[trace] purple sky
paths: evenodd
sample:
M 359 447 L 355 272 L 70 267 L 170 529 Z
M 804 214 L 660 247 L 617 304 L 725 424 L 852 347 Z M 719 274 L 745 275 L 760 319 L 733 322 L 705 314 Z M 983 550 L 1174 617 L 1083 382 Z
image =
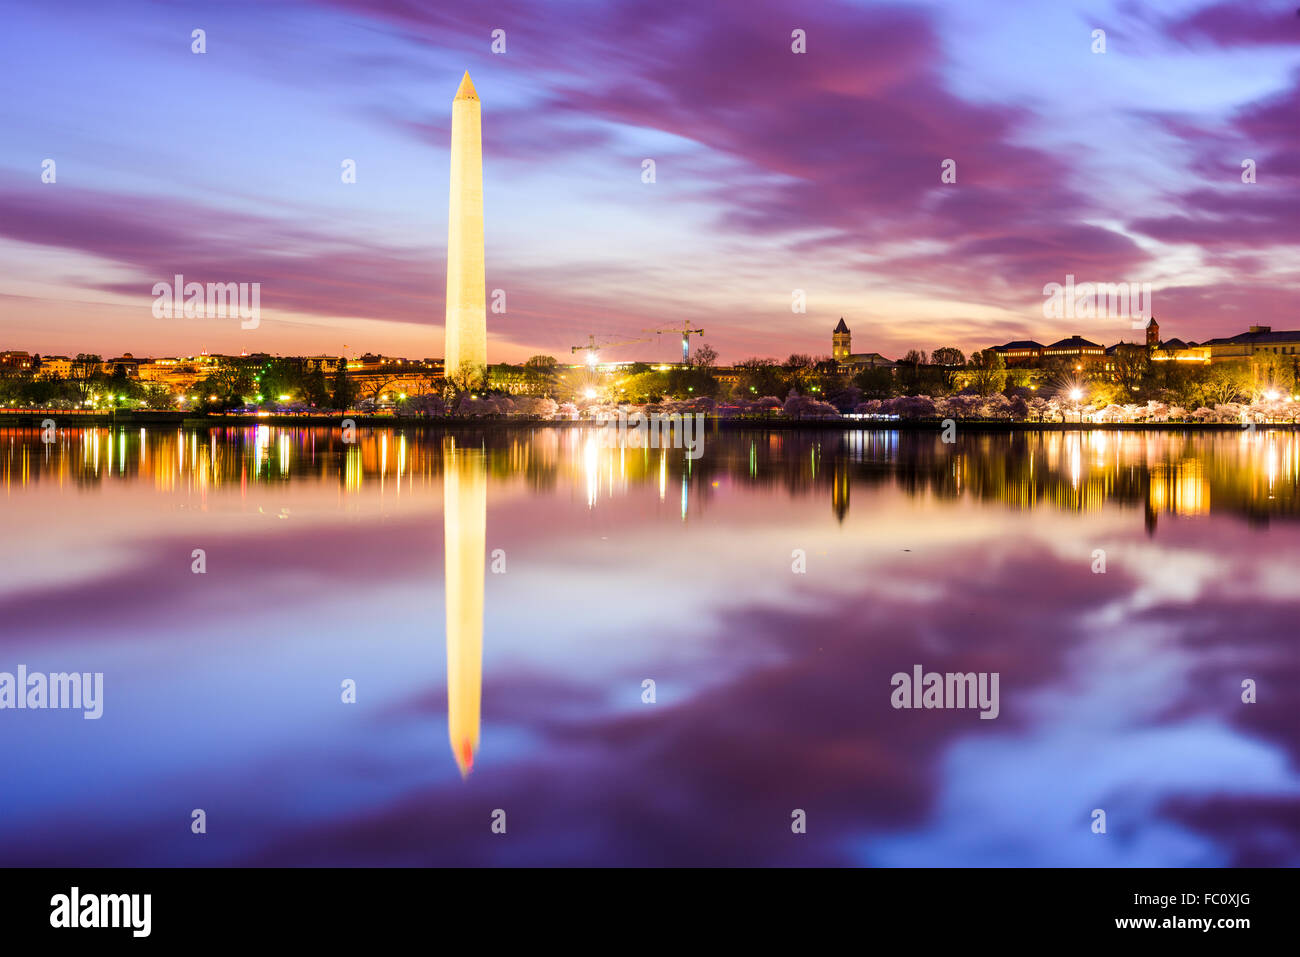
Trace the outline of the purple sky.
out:
M 563 356 L 590 334 L 632 337 L 689 319 L 725 359 L 827 351 L 836 319 L 846 317 L 858 352 L 981 346 L 1026 336 L 1048 341 L 1074 332 L 1107 343 L 1134 336 L 1129 319 L 1043 319 L 1043 284 L 1053 281 L 1150 282 L 1164 335 L 1200 340 L 1261 323 L 1292 329 L 1300 275 L 1300 19 L 1293 3 L 976 3 L 622 2 L 320 3 L 252 2 L 35 6 L 10 12 L 0 45 L 7 94 L 0 104 L 0 346 L 49 353 L 338 352 L 441 356 L 450 101 L 465 68 L 483 99 L 488 290 L 505 289 L 507 313 L 489 316 L 489 359 L 510 362 L 540 352 Z M 151 288 L 178 273 L 198 282 L 261 282 L 263 321 L 246 331 L 233 319 L 154 319 Z M 605 350 L 608 358 L 673 358 L 678 342 L 670 337 Z M 206 30 L 206 54 L 191 53 L 191 30 Z M 791 52 L 793 29 L 807 31 L 807 53 Z M 941 184 L 940 165 L 956 160 L 957 183 Z M 1093 29 L 1106 30 L 1106 53 L 1091 53 Z M 341 182 L 343 160 L 356 160 L 357 183 Z M 641 182 L 643 159 L 656 160 L 656 183 Z M 492 30 L 505 30 L 506 53 L 491 53 Z M 791 312 L 794 289 L 806 291 L 807 313 Z M 41 182 L 43 160 L 56 161 L 56 183 Z M 1255 160 L 1257 183 L 1242 183 L 1244 159 Z

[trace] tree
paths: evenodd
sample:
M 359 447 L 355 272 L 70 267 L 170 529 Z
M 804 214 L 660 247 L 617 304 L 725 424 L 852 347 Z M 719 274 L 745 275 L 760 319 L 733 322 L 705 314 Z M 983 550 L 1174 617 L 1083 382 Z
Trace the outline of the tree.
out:
M 1000 392 L 1006 387 L 1007 374 L 1004 357 L 999 353 L 990 349 L 973 353 L 967 366 L 971 370 L 970 385 L 981 395 L 989 395 Z
M 247 364 L 239 360 L 222 359 L 213 367 L 206 378 L 195 386 L 203 396 L 215 394 L 220 402 L 227 406 L 241 405 L 246 395 L 254 390 L 254 381 L 253 376 Z
M 921 367 L 926 364 L 927 357 L 924 351 L 911 349 L 899 360 L 897 371 L 899 386 L 903 394 L 908 395 L 919 394 L 922 390 L 923 375 Z
M 530 357 L 523 365 L 523 378 L 528 391 L 534 393 L 548 394 L 554 390 L 556 380 L 558 364 L 556 358 L 548 355 L 538 355 Z
M 893 395 L 895 386 L 894 378 L 890 369 L 881 367 L 867 367 L 856 373 L 852 380 L 853 385 L 860 390 L 865 398 L 872 399 L 885 399 Z
M 1271 392 L 1275 396 L 1290 396 L 1295 389 L 1296 377 L 1294 361 L 1290 356 L 1261 352 L 1252 356 L 1249 363 L 1249 391 L 1254 402 L 1268 397 Z
M 1202 384 L 1202 389 L 1207 399 L 1215 405 L 1233 403 L 1247 391 L 1246 379 L 1249 371 L 1243 368 L 1237 362 L 1211 365 L 1206 381 Z
M 1115 348 L 1111 361 L 1116 383 L 1121 387 L 1126 401 L 1132 401 L 1132 397 L 1141 390 L 1148 377 L 1151 363 L 1148 352 L 1144 345 L 1132 344 L 1121 342 Z
M 966 359 L 961 350 L 953 347 L 942 347 L 931 352 L 931 363 L 936 365 L 960 367 L 966 365 Z
M 718 383 L 709 369 L 693 366 L 694 367 L 670 369 L 667 373 L 667 393 L 678 399 L 684 400 L 716 395 L 718 388 Z
M 330 398 L 323 370 L 317 365 L 313 370 L 305 375 L 302 380 L 303 399 L 312 405 L 323 406 L 327 404 Z
M 143 388 L 143 401 L 150 410 L 163 410 L 172 408 L 174 401 L 170 392 L 166 387 L 160 384 L 153 384 Z
M 458 393 L 470 392 L 484 388 L 486 381 L 486 367 L 465 359 L 455 370 L 446 370 L 445 378 L 448 385 L 452 390 Z
M 395 373 L 389 373 L 367 378 L 355 391 L 361 398 L 369 400 L 377 406 L 390 387 L 402 380 L 402 375 Z
M 101 356 L 94 354 L 78 353 L 71 365 L 71 380 L 76 384 L 80 400 L 84 402 L 89 396 L 92 384 L 99 378 L 102 363 Z
M 782 391 L 783 376 L 780 368 L 772 358 L 750 358 L 738 362 L 735 367 L 739 373 L 739 380 L 734 390 L 740 397 L 751 398 L 769 396 L 774 396 L 778 391 Z
M 716 364 L 718 354 L 714 348 L 710 345 L 701 343 L 696 349 L 694 353 L 694 365 L 699 368 L 704 369 L 712 369 Z
M 666 374 L 646 367 L 642 371 L 636 372 L 626 377 L 622 383 L 623 394 L 628 400 L 639 403 L 660 401 L 668 389 L 668 378 Z
M 334 377 L 332 403 L 334 408 L 345 411 L 350 407 L 355 397 L 353 385 L 347 374 L 347 364 L 346 359 L 340 358 Z

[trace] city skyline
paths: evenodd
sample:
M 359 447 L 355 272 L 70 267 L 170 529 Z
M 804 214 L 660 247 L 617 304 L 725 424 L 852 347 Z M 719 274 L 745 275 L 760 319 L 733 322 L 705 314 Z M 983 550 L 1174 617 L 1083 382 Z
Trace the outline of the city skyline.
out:
M 1038 342 L 1030 329 L 1030 338 L 1004 342 L 988 342 L 974 348 L 964 357 L 968 360 L 980 352 L 1001 353 L 1010 362 L 1035 350 L 1040 355 L 1055 348 L 1083 346 L 1104 350 L 1127 345 L 1143 346 L 1151 353 L 1206 351 L 1203 360 L 1209 362 L 1209 346 L 1267 340 L 1300 344 L 1300 330 L 1274 330 L 1271 326 L 1255 324 L 1238 330 L 1208 330 L 1207 337 L 1199 342 L 1179 336 L 1163 337 L 1159 319 L 1153 316 L 1140 328 L 1131 327 L 1116 339 L 1094 342 L 1076 332 L 1063 336 L 1055 342 Z M 248 352 L 238 353 L 202 352 L 187 356 L 138 354 L 128 349 L 95 354 L 103 365 L 111 365 L 117 360 L 127 359 L 142 364 L 204 358 L 248 358 L 260 356 L 291 359 L 367 361 L 376 365 L 387 361 L 424 365 L 445 363 L 445 356 L 386 355 L 362 347 L 341 355 Z M 816 360 L 830 359 L 846 367 L 856 365 L 854 359 L 864 356 L 889 359 L 878 351 L 853 351 L 854 328 L 847 325 L 843 315 L 829 331 L 822 330 L 824 339 L 829 334 L 829 346 L 824 350 L 809 343 L 794 343 L 803 347 L 789 356 L 803 355 Z M 611 359 L 602 357 L 603 348 L 596 352 L 601 365 L 641 364 L 663 366 L 682 365 L 679 361 L 637 356 L 621 356 Z M 17 349 L 0 349 L 0 367 L 14 364 L 4 361 L 15 356 L 65 361 L 74 358 L 81 350 L 68 355 Z M 932 351 L 917 341 L 894 353 L 900 361 L 906 361 L 906 355 L 914 351 L 927 355 Z M 553 357 L 559 366 L 581 367 L 591 363 L 567 358 L 571 350 L 560 350 L 562 355 Z M 744 356 L 732 362 L 716 362 L 717 367 L 732 367 L 738 360 L 769 359 L 779 362 L 782 356 Z M 524 360 L 487 363 L 488 367 L 522 365 Z M 1243 354 L 1224 358 L 1241 358 Z
M 544 20 L 514 5 L 427 12 L 344 3 L 263 5 L 274 14 L 248 31 L 246 8 L 156 10 L 145 30 L 126 32 L 94 6 L 84 6 L 86 28 L 70 38 L 55 13 L 25 9 L 0 45 L 15 70 L 70 55 L 81 68 L 44 79 L 40 97 L 5 104 L 6 144 L 0 151 L 0 245 L 6 255 L 0 309 L 7 347 L 41 352 L 348 354 L 357 341 L 382 354 L 432 356 L 442 335 L 437 236 L 445 224 L 440 189 L 449 166 L 445 91 L 467 67 L 502 96 L 487 133 L 488 290 L 503 289 L 508 305 L 488 323 L 494 360 L 560 353 L 590 334 L 625 335 L 685 318 L 706 328 L 724 360 L 802 351 L 843 314 L 883 353 L 1080 334 L 1099 340 L 1123 339 L 1128 320 L 1043 321 L 1043 285 L 1066 280 L 1153 283 L 1156 314 L 1172 317 L 1188 340 L 1258 324 L 1288 329 L 1297 285 L 1294 162 L 1300 20 L 1290 6 L 1174 3 L 1159 13 L 1092 3 L 1081 10 L 1017 10 L 1017 22 L 979 10 L 834 4 L 810 13 L 785 2 L 741 14 L 655 4 L 662 31 L 637 33 L 638 11 L 571 4 L 571 16 Z M 149 311 L 151 284 L 180 273 L 204 282 L 262 282 L 264 322 L 248 331 L 228 319 L 155 320 Z M 219 148 L 199 149 L 158 129 L 198 106 Z M 1011 29 L 1020 57 L 1008 64 L 987 37 Z M 649 358 L 670 361 L 677 343 L 664 340 Z M 791 313 L 792 291 L 806 292 L 807 313 Z M 956 161 L 956 183 L 940 182 L 944 160 Z M 806 54 L 790 49 L 794 29 L 806 32 Z M 205 53 L 191 53 L 193 30 L 204 29 Z M 1093 52 L 1093 30 L 1106 29 L 1106 52 Z M 44 160 L 57 163 L 57 180 L 42 183 Z M 655 160 L 655 182 L 642 182 L 644 160 Z M 1246 159 L 1258 170 L 1255 183 L 1242 182 Z M 106 78 L 88 97 L 84 75 Z M 355 183 L 339 175 L 351 160 Z

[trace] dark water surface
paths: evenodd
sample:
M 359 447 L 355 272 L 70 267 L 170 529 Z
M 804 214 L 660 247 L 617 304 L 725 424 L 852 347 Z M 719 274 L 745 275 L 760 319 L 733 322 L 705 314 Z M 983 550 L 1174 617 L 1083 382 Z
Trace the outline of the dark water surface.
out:
M 38 429 L 0 430 L 4 538 L 0 596 L 0 671 L 104 672 L 104 716 L 85 721 L 79 711 L 0 710 L 0 864 L 443 864 L 1300 865 L 1300 648 L 1296 635 L 1300 533 L 1300 442 L 1292 432 L 965 435 L 948 447 L 936 435 L 869 432 L 708 433 L 698 460 L 676 450 L 609 447 L 585 430 L 442 434 L 364 429 L 350 446 L 328 429 L 231 428 L 208 431 L 73 429 L 46 446 Z M 999 673 L 1000 713 L 891 708 L 892 674 L 925 671 Z M 206 811 L 207 834 L 191 833 L 193 809 Z M 1258 703 L 1242 703 L 1243 680 L 1256 681 Z M 1107 833 L 1092 833 L 1093 809 L 1106 811 Z M 791 833 L 794 810 L 806 812 L 807 834 Z M 206 574 L 193 573 L 194 549 L 205 550 Z M 506 834 L 491 831 L 494 810 L 505 811 Z M 341 701 L 346 679 L 356 682 L 356 704 Z

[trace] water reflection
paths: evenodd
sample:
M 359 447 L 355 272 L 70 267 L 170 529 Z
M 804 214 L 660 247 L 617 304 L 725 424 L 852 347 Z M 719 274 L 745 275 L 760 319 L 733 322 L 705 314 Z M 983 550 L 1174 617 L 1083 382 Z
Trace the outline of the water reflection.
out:
M 1113 505 L 1141 507 L 1151 528 L 1160 515 L 1193 516 L 1221 510 L 1255 520 L 1300 513 L 1300 440 L 1294 432 L 1264 430 L 1203 433 L 1107 431 L 966 435 L 950 447 L 933 434 L 861 431 L 710 433 L 714 448 L 693 462 L 674 450 L 609 446 L 587 429 L 484 432 L 480 439 L 490 475 L 522 477 L 539 490 L 581 478 L 589 508 L 640 483 L 654 483 L 663 502 L 671 485 L 678 487 L 682 517 L 709 502 L 709 489 L 720 479 L 781 487 L 799 495 L 823 489 L 834 515 L 842 522 L 848 513 L 854 485 L 896 484 L 911 494 L 946 499 L 969 497 L 1026 509 L 1044 506 L 1089 513 Z M 64 486 L 146 479 L 161 492 L 195 492 L 306 479 L 337 484 L 346 494 L 363 494 L 373 485 L 396 492 L 437 484 L 446 465 L 439 435 L 418 431 L 362 430 L 355 442 L 344 442 L 339 429 L 250 427 L 206 431 L 87 428 L 60 431 L 56 443 L 41 444 L 39 429 L 0 429 L 0 479 L 6 490 L 51 482 Z
M 361 431 L 348 443 L 337 430 L 257 428 L 203 431 L 76 429 L 45 446 L 37 429 L 0 431 L 5 576 L 0 577 L 0 669 L 104 671 L 106 707 L 101 722 L 36 712 L 0 713 L 0 863 L 83 864 L 1135 864 L 1300 864 L 1300 714 L 1293 569 L 1300 560 L 1297 439 L 1291 432 L 964 434 L 950 447 L 933 435 L 884 432 L 709 432 L 698 461 L 677 450 L 605 446 L 590 430 Z M 889 675 L 919 663 L 938 671 L 1000 672 L 1003 710 L 997 721 L 889 708 Z M 201 806 L 222 823 L 221 840 L 177 842 L 174 809 Z M 489 501 L 493 544 L 509 554 L 509 575 L 486 575 Z M 510 841 L 492 841 L 483 809 L 510 809 Z M 1105 807 L 1115 829 L 1102 840 L 1088 830 L 1092 808 Z M 809 834 L 790 840 L 788 815 L 808 810 Z M 357 704 L 339 704 L 341 680 L 356 680 Z M 436 660 L 438 620 L 445 620 L 446 672 Z M 207 574 L 191 573 L 193 548 L 207 549 Z M 1244 678 L 1258 682 L 1258 704 L 1240 702 Z M 806 574 L 791 573 L 791 549 L 806 552 Z M 656 704 L 641 701 L 646 677 L 658 681 Z
M 454 439 L 447 439 L 445 448 L 444 503 L 446 635 L 448 726 L 451 749 L 462 776 L 469 775 L 479 745 L 486 519 L 486 458 L 480 449 L 458 447 Z

